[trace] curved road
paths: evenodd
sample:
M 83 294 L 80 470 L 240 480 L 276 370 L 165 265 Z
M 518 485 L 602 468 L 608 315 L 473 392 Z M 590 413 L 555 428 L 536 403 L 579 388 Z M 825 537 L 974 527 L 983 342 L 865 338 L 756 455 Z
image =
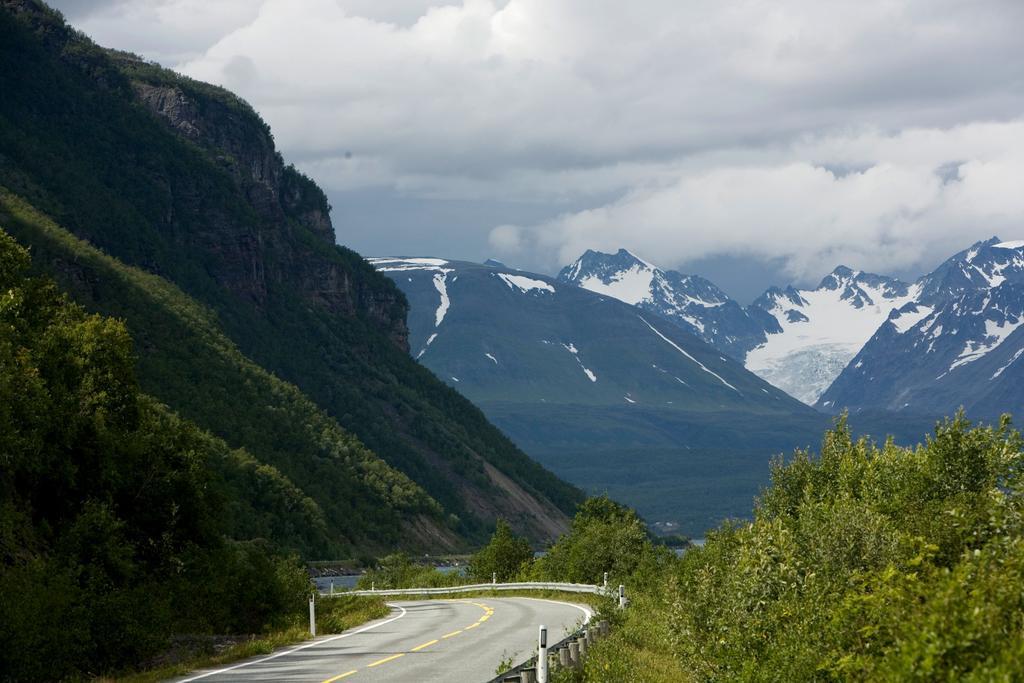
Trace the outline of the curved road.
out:
M 546 624 L 551 644 L 560 640 L 592 613 L 587 606 L 533 598 L 469 598 L 464 600 L 436 600 L 391 602 L 392 613 L 387 617 L 337 635 L 325 636 L 269 655 L 246 660 L 220 669 L 199 671 L 175 680 L 181 683 L 200 680 L 204 683 L 278 681 L 316 683 L 390 681 L 489 681 L 500 661 L 511 658 L 518 663 L 528 658 L 536 646 L 538 625 Z

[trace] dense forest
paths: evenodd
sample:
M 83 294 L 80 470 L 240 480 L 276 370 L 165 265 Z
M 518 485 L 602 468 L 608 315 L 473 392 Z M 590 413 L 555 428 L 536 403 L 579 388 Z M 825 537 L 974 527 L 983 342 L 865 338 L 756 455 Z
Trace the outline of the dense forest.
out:
M 140 386 L 186 418 L 283 473 L 332 520 L 350 517 L 358 528 L 341 539 L 302 539 L 297 548 L 323 558 L 373 538 L 382 546 L 457 548 L 484 540 L 499 515 L 536 542 L 557 536 L 582 494 L 528 458 L 486 420 L 479 410 L 412 360 L 406 349 L 405 299 L 393 285 L 355 253 L 337 245 L 326 197 L 313 182 L 284 162 L 266 125 L 249 105 L 226 90 L 188 79 L 131 55 L 103 49 L 66 25 L 61 16 L 36 0 L 0 1 L 0 182 L 7 229 L 32 251 L 34 268 L 49 275 L 87 310 L 122 318 L 135 339 Z M 353 512 L 338 500 L 352 498 L 325 464 L 360 449 L 374 454 L 417 485 L 382 482 L 403 512 L 395 516 L 389 503 L 378 516 L 369 505 Z
M 309 580 L 299 563 L 263 540 L 229 537 L 243 519 L 271 512 L 302 521 L 304 500 L 273 467 L 253 467 L 252 457 L 197 428 L 139 390 L 132 341 L 122 322 L 83 312 L 45 279 L 26 277 L 30 262 L 27 252 L 0 230 L 0 520 L 0 678 L 7 680 L 50 680 L 138 664 L 164 647 L 171 633 L 261 632 L 302 610 Z M 270 491 L 277 500 L 276 510 L 263 506 Z
M 239 536 L 261 536 L 308 558 L 352 556 L 356 552 L 368 553 L 400 543 L 402 530 L 421 518 L 442 529 L 441 507 L 401 473 L 387 466 L 291 385 L 281 381 L 246 358 L 219 329 L 212 313 L 160 277 L 126 266 L 65 231 L 23 201 L 0 189 L 0 223 L 31 244 L 36 261 L 74 264 L 73 276 L 90 282 L 88 302 L 103 302 L 99 309 L 135 323 L 134 348 L 166 348 L 164 355 L 141 355 L 137 360 L 140 374 L 161 378 L 161 386 L 174 388 L 174 396 L 190 395 L 185 415 L 198 414 L 221 426 L 220 435 L 231 444 L 243 444 L 244 467 L 227 475 L 231 481 L 245 476 L 260 477 L 259 498 L 248 501 L 238 498 L 228 499 L 225 511 L 230 530 Z M 216 387 L 215 391 L 196 391 L 201 386 Z
M 368 558 L 394 550 L 465 549 L 484 539 L 500 515 L 534 543 L 557 537 L 582 494 L 526 457 L 467 401 L 415 363 L 407 354 L 404 297 L 357 254 L 337 245 L 324 192 L 278 155 L 268 127 L 246 103 L 222 89 L 191 81 L 132 56 L 100 48 L 65 24 L 61 15 L 35 0 L 0 0 L 0 596 L 0 680 L 74 680 L 156 666 L 184 666 L 194 656 L 238 657 L 300 639 L 310 582 L 303 562 L 315 559 Z M 322 633 L 386 613 L 382 600 L 335 600 L 317 616 Z M 214 641 L 229 648 L 210 655 Z

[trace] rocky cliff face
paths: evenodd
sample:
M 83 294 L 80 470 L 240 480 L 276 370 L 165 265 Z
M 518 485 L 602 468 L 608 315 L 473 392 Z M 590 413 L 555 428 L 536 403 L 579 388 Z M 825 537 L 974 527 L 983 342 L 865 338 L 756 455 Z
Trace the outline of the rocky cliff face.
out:
M 581 493 L 528 459 L 471 404 L 413 360 L 407 351 L 406 300 L 397 287 L 357 254 L 335 244 L 326 197 L 312 181 L 283 163 L 266 126 L 249 106 L 223 89 L 191 80 L 134 57 L 101 48 L 65 25 L 57 13 L 32 0 L 0 0 L 0 77 L 0 184 L 124 265 L 141 268 L 173 284 L 204 308 L 211 324 L 250 361 L 292 384 L 390 465 L 406 473 L 445 509 L 447 520 L 461 539 L 483 541 L 498 515 L 537 541 L 549 538 L 553 525 L 563 528 Z M 145 389 L 214 433 L 252 438 L 246 412 L 223 409 L 237 398 L 217 374 L 206 373 L 193 358 L 196 348 L 153 315 L 154 306 L 133 306 L 124 317 L 143 342 L 139 348 Z M 60 253 L 48 265 L 88 303 L 115 313 L 128 294 L 102 280 L 90 282 L 67 272 L 74 259 Z M 299 443 L 276 444 L 299 467 L 318 456 Z M 541 505 L 527 505 L 487 472 L 493 466 Z
M 0 6 L 29 24 L 48 47 L 107 91 L 133 96 L 174 133 L 194 144 L 197 150 L 213 159 L 237 187 L 245 205 L 231 210 L 205 204 L 205 188 L 190 184 L 162 169 L 152 169 L 152 177 L 139 180 L 164 188 L 159 230 L 176 248 L 194 249 L 214 257 L 207 269 L 219 285 L 260 308 L 276 290 L 298 293 L 307 301 L 343 316 L 359 316 L 382 328 L 397 345 L 406 349 L 408 334 L 405 324 L 407 306 L 400 292 L 371 268 L 346 255 L 342 260 L 324 253 L 337 249 L 326 196 L 315 183 L 285 163 L 275 147 L 269 127 L 247 103 L 224 89 L 196 82 L 155 66 L 132 54 L 97 49 L 90 41 L 66 26 L 60 16 L 36 0 L 0 0 Z M 161 275 L 160 257 L 140 257 L 136 263 Z M 101 235 L 82 234 L 102 246 Z
M 318 246 L 335 248 L 335 233 L 329 214 L 330 208 L 322 189 L 291 166 L 286 166 L 276 149 L 269 128 L 247 104 L 225 91 L 183 80 L 179 83 L 153 82 L 132 69 L 140 65 L 130 56 L 119 55 L 119 61 L 133 77 L 131 83 L 138 100 L 182 137 L 202 148 L 226 170 L 248 201 L 259 220 L 232 235 L 218 229 L 213 237 L 228 237 L 217 247 L 229 267 L 221 271 L 226 286 L 261 305 L 276 283 L 303 293 L 308 300 L 342 315 L 361 315 L 378 323 L 398 345 L 407 350 L 408 331 L 405 324 L 406 307 L 400 294 L 393 287 L 382 287 L 333 261 L 317 257 Z M 313 236 L 314 245 L 301 239 L 300 231 Z

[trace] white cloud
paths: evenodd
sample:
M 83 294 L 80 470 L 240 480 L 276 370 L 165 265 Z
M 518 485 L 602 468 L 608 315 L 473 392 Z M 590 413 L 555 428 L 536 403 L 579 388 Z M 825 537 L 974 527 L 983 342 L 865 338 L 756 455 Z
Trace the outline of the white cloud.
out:
M 492 234 L 492 246 L 521 254 L 524 265 L 550 267 L 587 247 L 632 246 L 676 266 L 703 255 L 729 253 L 783 259 L 791 274 L 810 279 L 839 262 L 877 270 L 923 265 L 974 238 L 1021 231 L 1020 182 L 1024 68 L 1024 4 L 1018 0 L 889 0 L 861 3 L 833 0 L 703 2 L 672 0 L 474 0 L 377 2 L 369 0 L 224 0 L 157 0 L 128 4 L 112 0 L 106 10 L 93 8 L 82 27 L 103 42 L 155 55 L 178 55 L 184 73 L 232 88 L 251 101 L 268 121 L 282 150 L 332 192 L 387 188 L 407 196 L 496 202 L 521 201 L 592 207 L 536 225 L 511 228 L 501 214 L 479 229 Z M 150 53 L 136 45 L 147 39 L 155 46 Z
M 570 214 L 521 231 L 518 250 L 531 249 L 538 255 L 554 253 L 563 264 L 587 248 L 612 249 L 624 246 L 645 254 L 657 254 L 662 264 L 677 265 L 709 256 L 728 254 L 783 260 L 788 273 L 805 282 L 815 279 L 839 263 L 880 272 L 927 266 L 978 239 L 998 234 L 1017 239 L 1024 233 L 1024 120 L 1002 124 L 979 124 L 948 129 L 913 130 L 887 137 L 872 132 L 859 136 L 804 139 L 786 151 L 777 149 L 752 155 L 746 164 L 710 157 L 678 169 L 678 176 L 669 183 L 630 191 L 620 199 L 597 208 Z M 862 167 L 844 173 L 829 168 Z

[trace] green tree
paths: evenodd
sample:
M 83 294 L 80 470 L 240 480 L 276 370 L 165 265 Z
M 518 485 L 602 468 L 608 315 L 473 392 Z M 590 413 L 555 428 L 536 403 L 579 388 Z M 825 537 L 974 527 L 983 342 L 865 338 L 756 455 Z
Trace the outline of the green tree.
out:
M 503 582 L 513 579 L 525 565 L 533 559 L 533 552 L 527 539 L 515 536 L 509 524 L 503 519 L 498 518 L 494 532 L 488 544 L 474 555 L 470 562 L 470 573 L 477 581 L 490 581 L 494 575 L 498 581 Z
M 581 504 L 573 520 L 571 530 L 553 546 L 538 567 L 539 574 L 547 580 L 593 583 L 601 582 L 605 572 L 620 580 L 632 574 L 655 552 L 643 521 L 634 511 L 603 496 L 588 499 Z
M 122 322 L 86 313 L 63 297 L 49 281 L 27 277 L 28 253 L 0 229 L 0 596 L 0 677 L 4 680 L 70 680 L 136 665 L 158 653 L 174 633 L 255 632 L 280 623 L 301 611 L 310 582 L 299 564 L 263 542 L 236 543 L 225 540 L 224 511 L 228 488 L 221 473 L 237 463 L 227 445 L 184 421 L 138 390 L 131 338 Z

